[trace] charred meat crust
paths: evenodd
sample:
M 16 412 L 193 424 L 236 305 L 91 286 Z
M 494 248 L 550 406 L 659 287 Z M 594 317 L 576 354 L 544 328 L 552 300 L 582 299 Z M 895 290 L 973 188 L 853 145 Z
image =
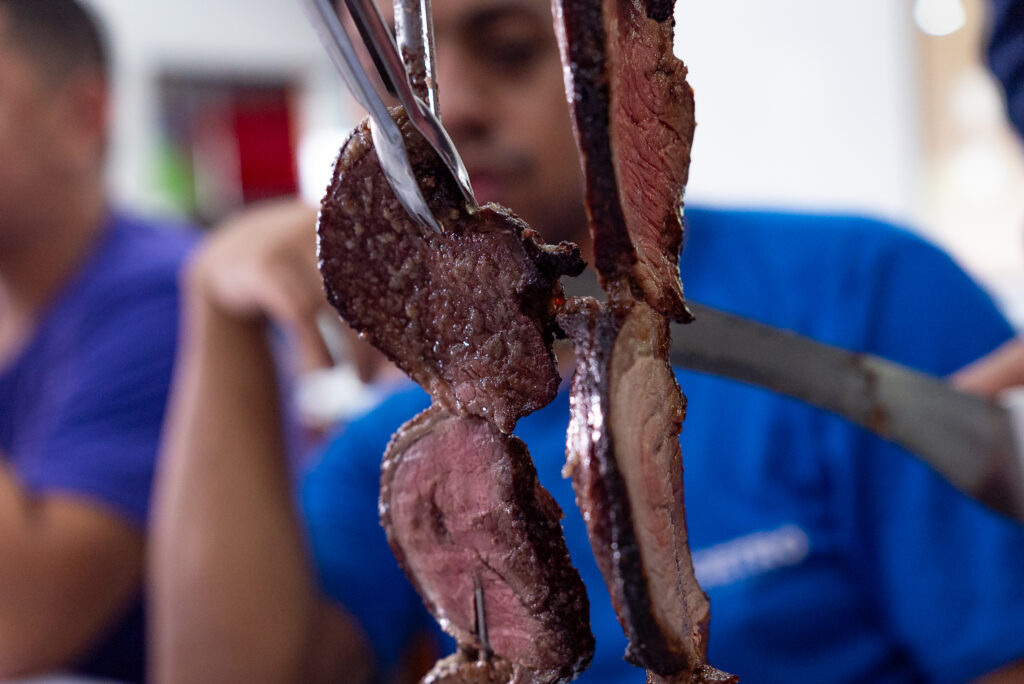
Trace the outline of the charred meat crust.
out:
M 563 56 L 567 91 L 586 182 L 586 207 L 594 243 L 595 267 L 603 279 L 631 272 L 637 257 L 625 225 L 615 175 L 608 170 L 614 169 L 610 135 L 610 92 L 603 0 L 554 0 L 555 26 Z
M 646 574 L 635 531 L 626 484 L 615 456 L 614 437 L 606 430 L 595 430 L 592 422 L 599 415 L 603 424 L 607 421 L 610 402 L 608 376 L 614 345 L 627 312 L 602 307 L 595 299 L 572 298 L 558 318 L 559 324 L 573 342 L 576 351 L 577 369 L 573 379 L 566 473 L 572 477 L 578 505 L 587 521 L 594 554 L 609 589 L 621 624 L 630 644 L 626 656 L 631 663 L 663 673 L 676 673 L 688 665 L 679 648 L 673 648 L 654 616 Z M 592 438 L 595 433 L 601 434 L 599 439 Z
M 586 201 L 594 245 L 595 265 L 611 299 L 637 297 L 673 320 L 685 322 L 692 318 L 686 309 L 677 270 L 682 241 L 681 200 L 687 177 L 694 126 L 692 91 L 685 80 L 686 68 L 672 54 L 674 22 L 670 0 L 554 0 L 555 22 L 565 68 L 566 85 L 586 181 Z
M 485 597 L 490 645 L 495 655 L 511 663 L 518 682 L 569 682 L 585 669 L 593 656 L 594 642 L 589 623 L 589 604 L 582 581 L 570 561 L 560 523 L 562 512 L 552 497 L 540 484 L 524 443 L 500 432 L 490 422 L 472 417 L 460 419 L 434 406 L 405 424 L 393 437 L 383 460 L 380 508 L 381 521 L 394 554 L 435 618 L 466 653 L 478 653 L 483 646 L 476 632 L 472 602 L 475 582 L 479 582 Z
M 584 267 L 576 245 L 546 245 L 523 222 L 503 208 L 489 204 L 470 215 L 454 183 L 429 145 L 416 133 L 399 109 L 395 115 L 406 140 L 411 162 L 428 203 L 447 231 L 440 235 L 412 220 L 400 205 L 378 164 L 366 122 L 357 128 L 341 150 L 332 181 L 321 207 L 318 229 L 320 267 L 329 300 L 347 322 L 428 391 L 438 403 L 457 415 L 475 415 L 494 421 L 504 432 L 511 432 L 517 419 L 549 403 L 557 392 L 559 378 L 551 348 L 554 309 L 563 299 L 558 277 L 578 274 Z
M 737 676 L 719 670 L 705 663 L 691 675 L 685 675 L 673 677 L 662 677 L 648 671 L 646 680 L 646 684 L 738 684 L 740 680 Z
M 603 306 L 590 298 L 572 298 L 557 319 L 575 345 L 577 364 L 571 395 L 571 420 L 568 434 L 566 474 L 571 476 L 593 550 L 629 644 L 626 659 L 648 670 L 654 681 L 696 683 L 735 680 L 705 664 L 708 602 L 695 579 L 687 546 L 678 435 L 686 405 L 667 359 L 670 341 L 667 320 L 641 302 Z
M 646 5 L 646 13 L 647 17 L 660 23 L 669 20 L 673 15 L 675 0 L 647 0 Z

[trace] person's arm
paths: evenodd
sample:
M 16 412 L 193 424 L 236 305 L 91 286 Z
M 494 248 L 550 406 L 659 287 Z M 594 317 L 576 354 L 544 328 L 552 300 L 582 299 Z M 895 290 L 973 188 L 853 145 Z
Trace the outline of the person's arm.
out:
M 26 395 L 25 411 L 16 411 L 19 438 L 12 443 L 0 466 L 0 678 L 68 667 L 88 654 L 130 611 L 141 590 L 145 531 L 151 480 L 173 361 L 178 302 L 171 265 L 105 284 L 90 280 L 73 313 L 62 309 L 67 325 L 45 333 L 45 370 L 32 369 L 25 381 L 46 389 Z M 18 403 L 22 395 L 16 394 L 6 400 Z
M 117 616 L 137 590 L 141 575 L 143 543 L 141 531 L 114 513 L 67 496 L 33 496 L 24 490 L 0 455 L 0 681 L 64 666 L 85 651 Z
M 213 237 L 197 256 L 185 279 L 183 332 L 157 486 L 151 565 L 153 610 L 151 679 L 158 684 L 292 682 L 304 684 L 344 672 L 344 681 L 357 682 L 366 677 L 369 667 L 358 627 L 318 597 L 295 507 L 286 459 L 274 365 L 267 342 L 266 317 L 287 325 L 309 362 L 319 354 L 314 318 L 323 301 L 315 261 L 313 210 L 286 204 L 245 215 Z

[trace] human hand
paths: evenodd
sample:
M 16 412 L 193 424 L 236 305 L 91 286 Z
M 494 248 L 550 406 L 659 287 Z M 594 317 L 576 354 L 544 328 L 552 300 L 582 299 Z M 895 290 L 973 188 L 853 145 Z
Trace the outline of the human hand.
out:
M 1024 385 L 1024 339 L 1016 339 L 1006 343 L 986 356 L 968 365 L 951 376 L 950 380 L 957 389 L 992 399 L 1005 390 Z
M 331 357 L 317 328 L 317 314 L 327 305 L 316 259 L 316 210 L 298 201 L 278 201 L 261 205 L 237 214 L 218 226 L 193 257 L 186 273 L 186 292 L 191 306 L 202 306 L 235 320 L 258 323 L 266 318 L 280 326 L 294 342 L 300 369 L 304 371 L 331 365 Z

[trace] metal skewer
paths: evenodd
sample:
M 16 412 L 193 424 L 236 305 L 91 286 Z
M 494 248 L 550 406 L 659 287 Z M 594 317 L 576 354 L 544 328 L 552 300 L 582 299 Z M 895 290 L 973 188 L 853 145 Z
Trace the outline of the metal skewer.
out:
M 429 209 L 412 172 L 400 130 L 388 112 L 386 105 L 363 69 L 350 39 L 328 0 L 301 0 L 309 18 L 326 50 L 353 96 L 367 111 L 371 119 L 371 132 L 376 150 L 384 172 L 399 199 L 411 216 L 441 233 L 441 228 Z
M 411 123 L 430 143 L 452 175 L 470 210 L 477 207 L 467 171 L 447 133 L 436 116 L 437 101 L 431 23 L 429 15 L 429 0 L 419 0 L 419 10 L 410 5 L 408 13 L 403 6 L 403 20 L 410 19 L 403 31 L 408 42 L 408 58 L 413 74 L 422 74 L 422 81 L 430 107 L 414 92 L 405 64 L 400 56 L 394 39 L 372 0 L 345 0 L 367 49 L 405 109 Z M 439 232 L 443 227 L 432 214 L 421 192 L 410 164 L 401 132 L 388 112 L 386 104 L 360 62 L 350 37 L 342 25 L 329 0 L 300 0 L 321 41 L 350 91 L 370 116 L 373 141 L 385 175 L 402 204 L 413 218 Z M 414 60 L 423 57 L 419 66 Z M 431 98 L 431 83 L 435 91 Z M 414 20 L 419 11 L 419 21 Z
M 425 102 L 435 117 L 441 119 L 440 109 L 438 99 L 431 0 L 394 0 L 396 36 L 401 57 L 409 74 L 411 86 L 416 95 Z
M 481 582 L 478 575 L 474 575 L 474 598 L 475 624 L 476 632 L 481 644 L 481 648 L 479 656 L 481 661 L 486 662 L 490 659 L 492 653 L 487 630 L 485 603 L 485 597 Z
M 379 12 L 373 0 L 344 0 L 361 32 L 367 38 L 367 48 L 377 56 L 393 86 L 399 101 L 405 109 L 413 126 L 424 136 L 441 158 L 453 176 L 470 209 L 474 210 L 477 206 L 468 173 L 451 140 L 435 114 L 415 93 L 394 39 Z M 432 33 L 429 19 L 420 19 L 421 38 L 412 38 L 416 31 L 406 31 L 406 36 L 413 44 L 420 43 L 414 49 L 433 64 L 432 51 Z M 430 3 L 418 3 L 421 10 Z M 412 71 L 417 72 L 421 69 L 417 65 Z M 415 27 L 415 21 L 408 26 Z

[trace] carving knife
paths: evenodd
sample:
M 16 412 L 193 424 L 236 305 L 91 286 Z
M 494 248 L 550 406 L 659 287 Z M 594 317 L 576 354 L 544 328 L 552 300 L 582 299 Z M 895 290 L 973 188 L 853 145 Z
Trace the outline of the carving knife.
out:
M 809 338 L 690 302 L 696 321 L 685 325 L 673 325 L 671 358 L 675 365 L 764 387 L 837 414 L 901 446 L 922 459 L 958 489 L 1003 514 L 1024 522 L 1024 457 L 1013 412 L 996 403 L 957 391 L 941 380 L 874 356 L 858 353 L 820 343 Z

